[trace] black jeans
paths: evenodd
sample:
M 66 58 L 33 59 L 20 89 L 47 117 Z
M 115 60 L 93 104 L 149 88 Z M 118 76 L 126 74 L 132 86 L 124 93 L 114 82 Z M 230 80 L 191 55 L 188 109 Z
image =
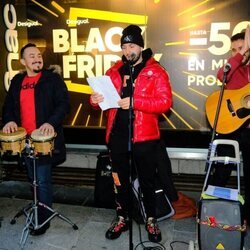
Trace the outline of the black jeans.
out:
M 152 140 L 154 141 L 149 141 L 137 143 L 133 144 L 132 149 L 132 166 L 130 166 L 129 156 L 128 152 L 121 153 L 115 152 L 110 147 L 110 153 L 113 171 L 113 174 L 116 192 L 117 214 L 126 218 L 128 214 L 129 204 L 131 197 L 129 197 L 130 185 L 130 175 L 134 172 L 131 168 L 135 167 L 143 195 L 143 200 L 146 213 L 147 217 L 155 217 L 155 186 L 157 167 L 158 157 L 159 159 L 158 153 L 160 142 L 159 140 Z

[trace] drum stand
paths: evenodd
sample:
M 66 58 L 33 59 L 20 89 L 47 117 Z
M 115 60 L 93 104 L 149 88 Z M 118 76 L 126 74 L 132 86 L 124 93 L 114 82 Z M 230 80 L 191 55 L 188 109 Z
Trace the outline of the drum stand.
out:
M 33 201 L 28 205 L 20 210 L 13 218 L 10 223 L 15 224 L 17 218 L 24 214 L 26 217 L 26 222 L 22 232 L 22 235 L 20 241 L 21 249 L 25 248 L 24 247 L 30 231 L 30 229 L 37 230 L 41 228 L 56 216 L 68 223 L 72 226 L 74 230 L 78 230 L 78 226 L 75 224 L 69 219 L 53 209 L 46 205 L 38 201 L 37 196 L 37 185 L 38 187 L 36 176 L 36 157 L 32 149 L 32 154 L 27 155 L 32 159 L 33 159 L 33 184 L 32 182 L 33 190 Z M 48 210 L 52 213 L 50 217 L 41 224 L 38 224 L 38 207 L 40 206 Z

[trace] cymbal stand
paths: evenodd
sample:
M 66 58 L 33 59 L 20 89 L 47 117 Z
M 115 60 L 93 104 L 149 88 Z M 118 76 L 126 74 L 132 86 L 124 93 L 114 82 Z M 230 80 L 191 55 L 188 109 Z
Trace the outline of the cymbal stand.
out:
M 26 217 L 26 222 L 21 235 L 20 243 L 21 249 L 24 249 L 25 244 L 27 240 L 28 236 L 30 232 L 30 229 L 37 230 L 41 228 L 47 223 L 52 220 L 56 216 L 68 223 L 72 226 L 74 230 L 78 230 L 78 226 L 71 221 L 71 220 L 55 210 L 45 204 L 38 201 L 37 195 L 37 191 L 38 183 L 37 185 L 36 166 L 36 161 L 37 157 L 35 156 L 34 151 L 33 149 L 29 149 L 30 152 L 27 156 L 33 160 L 33 184 L 32 182 L 33 190 L 33 201 L 28 205 L 19 211 L 10 222 L 11 224 L 15 224 L 17 218 L 24 214 Z M 38 223 L 38 208 L 39 206 L 44 208 L 50 211 L 51 212 L 51 216 L 49 217 L 41 224 Z

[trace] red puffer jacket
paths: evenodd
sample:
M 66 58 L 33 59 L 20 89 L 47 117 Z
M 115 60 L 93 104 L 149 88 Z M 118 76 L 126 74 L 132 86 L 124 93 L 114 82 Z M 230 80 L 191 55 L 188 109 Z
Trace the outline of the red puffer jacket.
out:
M 172 105 L 172 94 L 169 77 L 165 69 L 152 57 L 146 62 L 146 64 L 137 77 L 134 90 L 133 105 L 134 115 L 133 142 L 139 142 L 157 139 L 160 139 L 160 132 L 158 122 L 158 116 L 162 113 L 166 112 Z M 123 65 L 123 61 L 119 61 L 105 73 L 110 77 L 119 94 L 121 92 L 122 84 L 122 80 L 118 69 Z M 107 110 L 106 140 L 107 144 L 108 143 L 111 130 L 117 112 L 117 108 Z

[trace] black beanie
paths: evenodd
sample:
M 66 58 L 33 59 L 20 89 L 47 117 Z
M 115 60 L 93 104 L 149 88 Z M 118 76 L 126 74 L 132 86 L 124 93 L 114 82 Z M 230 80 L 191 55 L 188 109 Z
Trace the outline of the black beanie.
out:
M 126 43 L 133 43 L 139 45 L 140 47 L 144 47 L 144 42 L 143 38 L 141 34 L 141 30 L 142 31 L 140 27 L 136 25 L 130 25 L 124 29 L 122 33 L 121 42 L 121 46 Z

